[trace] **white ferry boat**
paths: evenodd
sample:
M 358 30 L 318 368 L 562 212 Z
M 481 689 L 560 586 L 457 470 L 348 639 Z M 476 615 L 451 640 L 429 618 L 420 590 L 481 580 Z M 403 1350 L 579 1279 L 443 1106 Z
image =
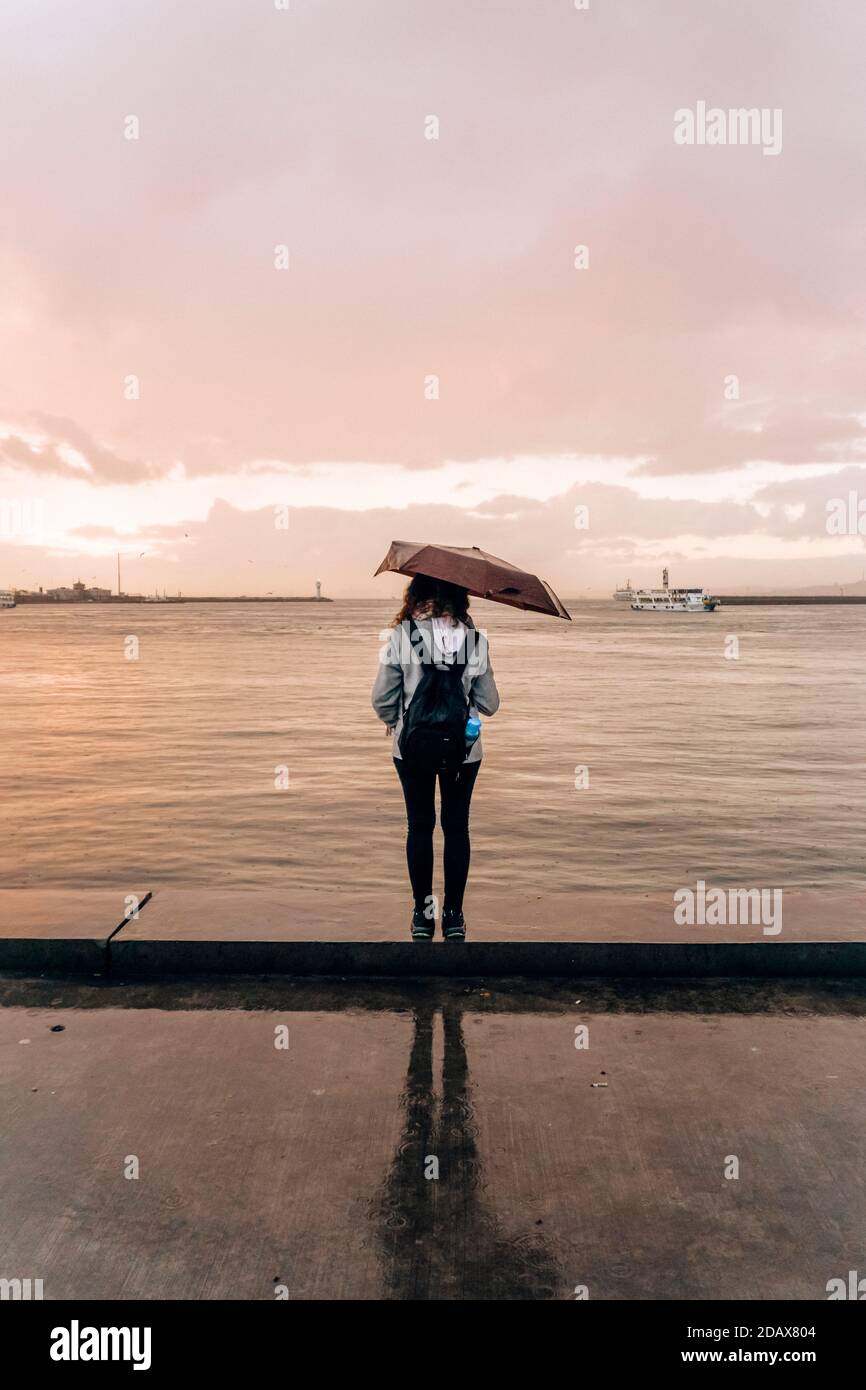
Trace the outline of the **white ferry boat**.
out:
M 14 608 L 16 605 L 14 592 L 10 590 L 0 590 L 0 608 Z
M 616 588 L 613 596 L 615 600 L 622 601 L 631 601 L 635 596 L 637 591 L 632 588 L 630 581 L 627 579 L 625 588 Z
M 704 588 L 671 588 L 669 584 L 668 569 L 664 568 L 661 589 L 636 590 L 630 606 L 634 610 L 645 611 L 713 612 L 719 605 L 719 600 L 709 595 Z

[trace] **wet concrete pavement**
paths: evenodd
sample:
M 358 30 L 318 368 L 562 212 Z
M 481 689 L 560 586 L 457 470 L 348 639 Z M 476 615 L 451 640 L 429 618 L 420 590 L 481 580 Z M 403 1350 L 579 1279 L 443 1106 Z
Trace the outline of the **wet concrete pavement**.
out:
M 1 1277 L 43 1278 L 46 1298 L 271 1299 L 284 1290 L 291 1299 L 570 1299 L 583 1286 L 591 1299 L 825 1299 L 826 1282 L 861 1264 L 866 1227 L 866 983 L 854 981 L 751 982 L 303 981 L 246 979 L 149 984 L 8 979 L 0 985 L 0 1069 L 4 1122 L 0 1136 L 0 1220 L 4 1234 Z

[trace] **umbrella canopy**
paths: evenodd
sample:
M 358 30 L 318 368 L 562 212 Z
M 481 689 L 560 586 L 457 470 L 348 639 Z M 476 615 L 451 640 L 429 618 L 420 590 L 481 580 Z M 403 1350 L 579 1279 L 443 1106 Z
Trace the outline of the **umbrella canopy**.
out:
M 410 576 L 421 574 L 463 587 L 472 595 L 518 608 L 547 614 L 571 621 L 570 615 L 550 587 L 543 580 L 475 547 L 468 548 L 424 543 L 393 541 L 385 558 L 375 573 L 390 571 Z

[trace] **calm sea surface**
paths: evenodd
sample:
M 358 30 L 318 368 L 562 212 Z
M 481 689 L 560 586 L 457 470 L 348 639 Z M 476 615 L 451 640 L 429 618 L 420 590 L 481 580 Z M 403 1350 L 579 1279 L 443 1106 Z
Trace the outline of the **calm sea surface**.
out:
M 381 631 L 393 608 L 388 602 L 337 602 L 327 605 L 237 605 L 24 607 L 0 613 L 0 727 L 2 731 L 0 873 L 1 886 L 204 886 L 366 889 L 403 883 L 403 809 L 388 744 L 368 703 Z M 485 758 L 473 801 L 473 883 L 502 891 L 653 890 L 706 878 L 714 884 L 862 887 L 866 812 L 866 607 L 724 609 L 712 615 L 640 614 L 612 601 L 574 604 L 572 625 L 476 602 L 476 621 L 487 630 L 503 705 L 484 725 Z M 727 634 L 739 638 L 739 659 L 725 659 Z M 288 790 L 275 790 L 276 768 L 288 767 Z M 575 769 L 588 767 L 589 788 L 575 789 Z M 139 659 L 124 656 L 128 636 L 139 638 Z

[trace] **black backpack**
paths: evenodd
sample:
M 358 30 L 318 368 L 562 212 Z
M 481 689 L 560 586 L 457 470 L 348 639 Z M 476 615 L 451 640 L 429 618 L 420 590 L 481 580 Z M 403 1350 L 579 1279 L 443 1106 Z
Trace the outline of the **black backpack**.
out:
M 456 771 L 464 762 L 466 755 L 465 729 L 469 711 L 469 702 L 463 688 L 462 678 L 466 665 L 466 641 L 452 663 L 440 670 L 433 662 L 433 651 L 426 653 L 422 676 L 405 712 L 400 738 L 400 754 L 408 768 L 427 771 Z M 414 636 L 419 630 L 414 620 L 410 618 L 409 641 L 415 647 Z

